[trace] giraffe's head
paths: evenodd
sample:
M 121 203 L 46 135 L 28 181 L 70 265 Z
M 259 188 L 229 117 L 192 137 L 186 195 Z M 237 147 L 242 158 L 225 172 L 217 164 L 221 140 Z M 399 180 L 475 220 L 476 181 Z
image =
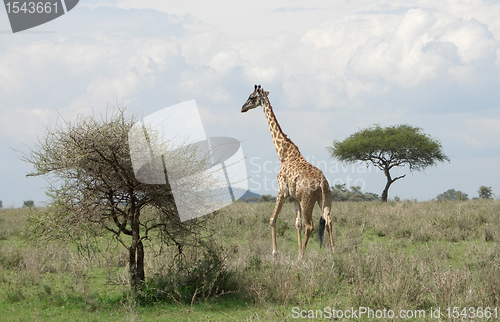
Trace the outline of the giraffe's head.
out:
M 242 107 L 241 111 L 242 113 L 246 112 L 251 109 L 253 109 L 259 106 L 263 106 L 265 104 L 269 91 L 264 91 L 260 85 L 255 85 L 253 93 L 251 93 L 248 99 Z

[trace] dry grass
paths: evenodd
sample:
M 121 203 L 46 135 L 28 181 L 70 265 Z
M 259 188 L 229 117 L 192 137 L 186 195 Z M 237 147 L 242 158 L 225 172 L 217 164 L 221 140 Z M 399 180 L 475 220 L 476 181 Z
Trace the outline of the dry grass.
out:
M 500 257 L 499 253 L 500 205 L 499 201 L 448 202 L 450 203 L 431 202 L 423 203 L 409 202 L 387 203 L 337 203 L 333 205 L 332 216 L 334 227 L 336 253 L 332 257 L 327 248 L 319 249 L 318 241 L 314 240 L 308 245 L 304 261 L 300 263 L 296 262 L 297 254 L 296 233 L 294 227 L 294 210 L 292 205 L 287 204 L 278 218 L 278 258 L 272 258 L 269 219 L 273 209 L 273 204 L 236 204 L 228 208 L 215 219 L 215 227 L 219 227 L 219 238 L 231 254 L 228 264 L 240 274 L 241 292 L 259 304 L 296 305 L 306 306 L 320 303 L 337 307 L 366 306 L 374 308 L 409 309 L 426 309 L 451 306 L 468 307 L 497 307 L 500 303 Z
M 274 205 L 270 203 L 250 204 L 236 203 L 222 210 L 209 221 L 210 229 L 215 232 L 214 241 L 224 249 L 220 254 L 237 287 L 238 293 L 220 297 L 225 303 L 247 303 L 268 313 L 261 315 L 254 313 L 246 316 L 250 320 L 284 320 L 290 318 L 290 310 L 283 309 L 295 306 L 315 308 L 329 307 L 346 308 L 363 306 L 375 309 L 423 309 L 457 307 L 496 307 L 500 305 L 500 201 L 470 201 L 460 202 L 334 203 L 332 213 L 336 253 L 332 255 L 327 247 L 320 248 L 316 237 L 309 242 L 303 262 L 297 262 L 297 236 L 294 226 L 295 217 L 293 204 L 286 203 L 278 219 L 277 227 L 279 256 L 273 259 L 269 222 Z M 75 245 L 65 245 L 34 243 L 25 234 L 25 227 L 30 213 L 28 209 L 0 210 L 0 289 L 3 293 L 0 303 L 31 305 L 47 308 L 73 305 L 76 309 L 88 312 L 99 312 L 106 309 L 118 311 L 121 319 L 140 320 L 137 306 L 131 298 L 122 296 L 128 288 L 127 253 L 123 248 L 101 241 L 101 253 L 89 252 L 82 257 Z M 146 278 L 165 275 L 172 266 L 175 248 L 158 257 L 156 245 L 150 245 L 146 257 Z M 317 208 L 314 214 L 315 226 L 320 215 Z

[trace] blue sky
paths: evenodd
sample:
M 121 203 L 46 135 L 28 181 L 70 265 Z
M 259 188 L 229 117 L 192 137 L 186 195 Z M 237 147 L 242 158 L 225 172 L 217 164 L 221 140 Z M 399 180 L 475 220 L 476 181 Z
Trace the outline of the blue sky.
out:
M 200 110 L 207 135 L 233 137 L 241 140 L 250 177 L 250 188 L 256 192 L 276 194 L 277 158 L 264 115 L 260 108 L 241 115 L 240 109 L 256 83 L 271 91 L 270 100 L 283 130 L 299 147 L 303 155 L 322 169 L 331 183 L 363 186 L 365 192 L 381 193 L 385 182 L 384 174 L 358 165 L 345 167 L 330 158 L 325 148 L 357 131 L 375 124 L 383 125 L 406 124 L 420 127 L 427 133 L 440 141 L 451 162 L 408 175 L 391 186 L 389 198 L 428 200 L 451 188 L 463 191 L 474 198 L 480 185 L 492 186 L 494 193 L 500 194 L 500 36 L 500 1 L 254 1 L 242 3 L 231 1 L 131 1 L 82 1 L 71 11 L 57 19 L 24 32 L 12 34 L 5 9 L 0 10 L 0 166 L 0 197 L 5 207 L 21 206 L 23 200 L 45 201 L 44 187 L 48 184 L 43 178 L 25 178 L 32 166 L 21 161 L 19 151 L 26 151 L 60 118 L 73 121 L 77 116 L 104 113 L 117 102 L 126 106 L 130 114 L 143 113 L 147 115 L 171 105 L 195 99 Z M 408 168 L 400 168 L 396 174 L 408 174 Z

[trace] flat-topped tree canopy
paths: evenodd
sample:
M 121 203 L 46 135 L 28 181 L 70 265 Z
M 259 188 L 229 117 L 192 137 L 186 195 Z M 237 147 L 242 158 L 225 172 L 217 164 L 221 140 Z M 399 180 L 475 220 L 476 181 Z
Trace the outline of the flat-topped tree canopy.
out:
M 383 171 L 387 178 L 387 182 L 382 194 L 382 202 L 387 201 L 389 186 L 397 180 L 406 176 L 391 178 L 390 171 L 393 167 L 408 166 L 411 171 L 420 171 L 430 166 L 435 166 L 438 162 L 449 161 L 449 158 L 443 153 L 441 144 L 435 139 L 424 133 L 422 129 L 405 124 L 382 128 L 379 124 L 359 131 L 346 138 L 344 141 L 334 141 L 333 146 L 327 148 L 333 157 L 343 162 L 349 163 L 353 163 L 357 161 L 365 162 L 369 165 L 372 164 Z

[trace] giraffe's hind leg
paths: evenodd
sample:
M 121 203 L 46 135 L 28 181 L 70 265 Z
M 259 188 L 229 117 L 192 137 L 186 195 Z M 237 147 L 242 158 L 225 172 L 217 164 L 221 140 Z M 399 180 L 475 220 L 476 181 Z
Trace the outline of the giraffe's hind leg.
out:
M 301 250 L 302 252 L 301 258 L 304 254 L 308 241 L 314 230 L 314 226 L 312 220 L 312 215 L 314 203 L 312 203 L 312 206 L 310 203 L 303 206 L 302 207 L 301 206 L 303 215 L 305 228 L 305 238 L 304 243 Z
M 325 207 L 325 208 L 323 211 L 322 217 L 325 221 L 326 223 L 326 230 L 328 231 L 329 239 L 330 244 L 332 253 L 334 253 L 333 234 L 332 227 L 333 229 L 330 213 L 330 209 L 329 207 Z

